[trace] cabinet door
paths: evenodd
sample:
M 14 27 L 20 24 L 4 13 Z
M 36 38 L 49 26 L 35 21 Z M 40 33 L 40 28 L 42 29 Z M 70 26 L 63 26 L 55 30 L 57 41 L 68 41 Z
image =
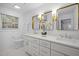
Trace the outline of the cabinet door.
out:
M 26 36 L 27 37 L 24 41 L 24 46 L 25 50 L 24 48 L 25 52 L 26 52 L 30 54 L 31 56 L 32 49 L 32 45 L 30 39 L 30 37 Z
M 27 38 L 25 40 L 25 51 L 31 55 L 36 56 L 40 55 L 39 54 L 39 39 L 34 38 L 27 36 L 26 35 Z
M 51 56 L 64 56 L 64 54 L 58 52 L 53 50 L 51 50 Z
M 28 52 L 31 56 L 32 50 L 32 45 L 30 41 L 28 42 L 28 46 L 26 46 L 27 48 L 26 47 L 27 51 L 25 52 Z
M 30 53 L 34 56 L 39 56 L 39 46 L 40 45 L 32 44 L 32 53 Z
M 24 50 L 27 51 L 28 51 L 29 44 L 29 40 L 26 40 L 25 38 L 24 43 Z
M 53 49 L 60 52 L 65 54 L 65 55 L 78 56 L 79 56 L 79 49 L 77 48 L 72 47 L 65 45 L 57 43 L 52 43 L 51 45 L 51 49 Z
M 39 39 L 36 38 L 32 38 L 31 36 L 31 42 L 34 44 L 39 45 Z
M 50 48 L 50 42 L 45 40 L 40 40 L 40 45 L 45 47 Z
M 40 56 L 50 56 L 50 49 L 45 47 L 40 46 Z

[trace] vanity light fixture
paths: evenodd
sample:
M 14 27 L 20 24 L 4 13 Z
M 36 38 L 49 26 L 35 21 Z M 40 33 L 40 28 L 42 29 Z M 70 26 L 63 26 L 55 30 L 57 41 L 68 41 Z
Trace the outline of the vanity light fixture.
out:
M 57 9 L 53 9 L 55 10 L 52 10 L 52 15 L 53 21 L 56 21 L 57 19 Z
M 52 15 L 56 15 L 56 10 L 52 10 Z
M 38 16 L 38 18 L 41 22 L 42 18 L 42 14 L 44 13 L 40 13 Z
M 17 5 L 13 6 L 18 9 L 22 8 L 21 7 Z

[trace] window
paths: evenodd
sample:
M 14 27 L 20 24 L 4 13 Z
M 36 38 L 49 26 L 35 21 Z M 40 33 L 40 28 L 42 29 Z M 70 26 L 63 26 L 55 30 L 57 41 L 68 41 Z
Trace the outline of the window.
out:
M 4 14 L 0 14 L 0 28 L 18 28 L 18 17 L 8 15 Z

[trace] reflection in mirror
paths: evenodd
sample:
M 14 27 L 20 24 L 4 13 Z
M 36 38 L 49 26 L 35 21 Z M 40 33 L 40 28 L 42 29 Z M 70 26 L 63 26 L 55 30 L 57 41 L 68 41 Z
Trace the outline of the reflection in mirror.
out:
M 34 16 L 33 18 L 32 16 L 32 28 L 35 34 L 36 33 L 39 31 L 39 21 L 38 16 Z
M 63 19 L 65 20 L 61 20 L 61 30 L 72 30 L 72 28 L 71 19 Z
M 52 31 L 54 27 L 53 26 L 53 22 L 52 15 L 52 11 L 48 11 L 50 12 L 47 12 L 42 15 L 43 17 L 43 21 L 45 21 L 46 25 L 46 30 L 48 31 Z
M 53 31 L 55 27 L 55 31 L 56 30 L 56 26 L 57 18 L 56 14 L 53 13 L 52 15 L 52 11 L 48 11 L 50 12 L 46 12 L 32 17 L 32 28 L 34 32 L 38 32 L 40 30 L 42 32 Z
M 78 14 L 79 10 L 78 9 L 79 4 L 74 4 L 60 8 L 57 10 L 58 17 L 57 26 L 56 24 L 57 28 L 57 29 L 62 30 L 68 31 L 69 29 L 71 31 L 78 30 L 79 25 L 78 27 L 79 22 L 77 21 L 79 21 L 78 18 L 79 17 Z

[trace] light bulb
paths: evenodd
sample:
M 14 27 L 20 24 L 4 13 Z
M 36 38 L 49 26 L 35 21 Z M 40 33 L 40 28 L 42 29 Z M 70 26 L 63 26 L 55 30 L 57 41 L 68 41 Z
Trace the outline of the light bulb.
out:
M 19 9 L 22 8 L 17 5 L 13 6 L 18 9 Z

